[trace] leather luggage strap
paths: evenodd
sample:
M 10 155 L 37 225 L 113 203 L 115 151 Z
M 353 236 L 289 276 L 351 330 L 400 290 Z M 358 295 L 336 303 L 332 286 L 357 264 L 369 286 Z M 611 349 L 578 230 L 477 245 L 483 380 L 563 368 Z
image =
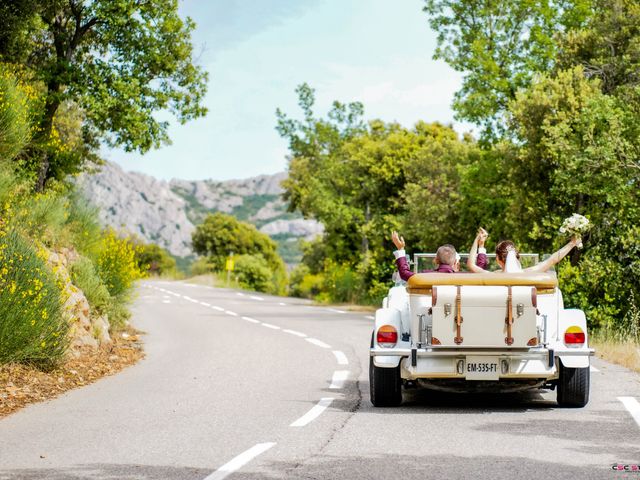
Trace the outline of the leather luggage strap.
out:
M 512 293 L 512 287 L 510 286 L 508 287 L 507 310 L 507 314 L 505 318 L 505 321 L 507 329 L 507 337 L 505 338 L 505 342 L 507 345 L 511 345 L 515 342 L 512 336 L 512 326 L 514 321 L 513 316 L 513 311 L 512 306 L 513 302 Z
M 456 325 L 456 335 L 454 341 L 458 346 L 463 342 L 463 338 L 461 335 L 461 326 L 463 319 L 461 313 L 461 286 L 457 286 L 456 305 L 456 315 L 455 319 Z

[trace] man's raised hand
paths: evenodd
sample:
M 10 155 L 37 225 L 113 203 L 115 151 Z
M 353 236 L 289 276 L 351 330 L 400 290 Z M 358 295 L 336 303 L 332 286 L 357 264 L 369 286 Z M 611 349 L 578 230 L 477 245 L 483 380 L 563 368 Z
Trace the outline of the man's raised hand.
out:
M 404 238 L 400 236 L 397 232 L 398 231 L 393 231 L 392 234 L 392 240 L 397 250 L 401 250 L 405 248 L 405 243 Z

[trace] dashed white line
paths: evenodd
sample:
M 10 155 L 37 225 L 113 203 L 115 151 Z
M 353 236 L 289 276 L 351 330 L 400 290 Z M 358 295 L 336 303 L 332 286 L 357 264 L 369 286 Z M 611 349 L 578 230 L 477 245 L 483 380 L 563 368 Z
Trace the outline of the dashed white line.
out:
M 595 367 L 591 365 L 590 367 L 590 371 L 596 373 L 601 371 Z
M 625 407 L 629 412 L 639 427 L 640 425 L 640 405 L 637 400 L 633 397 L 618 397 L 618 399 Z
M 317 339 L 313 338 L 305 338 L 305 340 L 319 347 L 324 348 L 331 348 L 331 346 Z
M 324 412 L 330 405 L 334 399 L 330 397 L 323 398 L 313 407 L 304 415 L 289 425 L 292 427 L 302 427 L 308 424 L 314 420 Z
M 281 328 L 281 327 L 271 324 L 262 322 L 261 325 L 268 328 L 278 330 L 282 329 Z
M 211 305 L 209 303 L 205 302 L 201 302 L 203 301 L 199 302 L 200 304 L 201 305 L 206 307 L 210 307 Z
M 170 304 L 171 302 L 171 301 L 167 299 L 168 300 L 162 300 L 162 303 L 165 304 Z
M 254 300 L 261 301 L 265 300 L 264 299 L 264 298 L 256 296 L 250 296 L 248 297 Z
M 238 316 L 238 314 L 234 312 L 226 310 L 223 312 L 227 314 L 227 315 L 234 316 Z
M 257 323 L 255 324 L 262 323 L 259 321 L 249 317 L 243 316 L 242 319 L 252 323 Z
M 279 302 L 278 305 L 282 306 L 286 306 L 287 304 L 283 302 Z
M 244 293 L 236 292 L 236 295 L 243 297 L 246 295 Z
M 374 318 L 376 317 L 369 315 L 365 316 L 364 318 L 372 320 L 376 319 Z
M 306 334 L 298 331 L 287 329 L 283 329 L 282 331 L 286 333 L 300 337 L 304 337 L 303 338 L 307 336 Z
M 212 306 L 210 307 L 218 311 L 223 312 L 225 311 L 225 309 L 217 306 Z
M 346 313 L 345 311 L 337 309 L 329 308 L 327 310 L 337 313 L 343 314 Z
M 345 370 L 340 371 L 335 371 L 332 377 L 331 383 L 329 387 L 331 389 L 341 389 L 344 385 L 344 383 L 348 377 L 349 371 Z
M 348 365 L 348 360 L 345 354 L 341 351 L 337 350 L 332 351 L 339 365 Z
M 261 443 L 254 446 L 235 457 L 230 461 L 225 464 L 204 479 L 205 480 L 222 480 L 248 463 L 253 459 L 276 445 L 275 441 L 266 443 Z

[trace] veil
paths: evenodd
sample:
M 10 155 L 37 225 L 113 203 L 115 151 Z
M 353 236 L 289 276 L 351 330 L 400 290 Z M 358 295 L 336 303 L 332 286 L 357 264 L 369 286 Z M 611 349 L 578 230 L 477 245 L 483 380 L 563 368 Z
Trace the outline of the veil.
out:
M 510 249 L 507 254 L 505 265 L 505 273 L 513 273 L 522 272 L 523 270 L 519 261 L 516 254 L 515 250 Z

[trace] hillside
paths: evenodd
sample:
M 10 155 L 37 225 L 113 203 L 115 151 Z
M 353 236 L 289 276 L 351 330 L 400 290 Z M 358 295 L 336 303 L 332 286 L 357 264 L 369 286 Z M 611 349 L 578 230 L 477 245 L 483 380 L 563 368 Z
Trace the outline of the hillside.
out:
M 141 173 L 124 171 L 118 164 L 108 162 L 95 174 L 85 174 L 79 178 L 79 184 L 87 199 L 100 208 L 101 221 L 106 225 L 125 230 L 146 240 L 161 245 L 177 257 L 190 257 L 193 253 L 190 246 L 191 234 L 196 225 L 209 213 L 218 211 L 231 214 L 242 220 L 252 223 L 263 232 L 269 235 L 278 243 L 280 252 L 287 263 L 295 263 L 300 259 L 296 245 L 298 238 L 312 238 L 322 232 L 322 226 L 315 221 L 303 219 L 299 214 L 287 212 L 285 203 L 281 199 L 282 189 L 279 184 L 286 176 L 285 172 L 272 175 L 266 175 L 240 180 L 219 181 L 209 180 L 192 181 L 175 179 L 168 182 Z

